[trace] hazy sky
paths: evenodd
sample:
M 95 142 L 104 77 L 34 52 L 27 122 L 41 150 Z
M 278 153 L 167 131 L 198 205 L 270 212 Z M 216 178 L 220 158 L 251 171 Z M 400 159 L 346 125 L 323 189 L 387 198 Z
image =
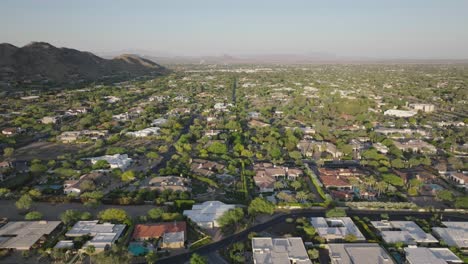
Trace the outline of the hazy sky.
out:
M 163 1 L 155 0 L 0 0 L 0 42 L 6 42 L 21 46 L 32 41 L 45 41 L 57 45 L 92 51 L 148 50 L 181 55 L 202 55 L 269 53 L 330 53 L 340 56 L 394 58 L 468 58 L 468 0 L 282 0 L 167 0 Z

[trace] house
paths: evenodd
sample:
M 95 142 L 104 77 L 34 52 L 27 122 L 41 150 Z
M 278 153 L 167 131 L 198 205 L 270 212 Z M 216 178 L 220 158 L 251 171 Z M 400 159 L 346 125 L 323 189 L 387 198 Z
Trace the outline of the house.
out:
M 233 106 L 232 104 L 228 103 L 216 103 L 214 106 L 214 108 L 215 110 L 224 112 L 225 111 L 229 111 L 229 108 Z
M 248 122 L 248 126 L 252 128 L 259 127 L 269 127 L 270 125 L 270 124 L 254 119 L 253 119 Z
M 354 168 L 341 168 L 337 169 L 325 168 L 319 168 L 319 178 L 323 185 L 328 189 L 335 189 L 341 191 L 352 190 L 353 186 L 350 181 L 351 178 L 358 178 L 366 175 L 364 172 L 358 169 Z
M 389 116 L 401 117 L 406 118 L 411 117 L 417 114 L 417 112 L 415 111 L 399 110 L 393 109 L 389 109 L 391 110 L 386 110 L 384 113 L 384 115 Z
M 67 110 L 65 113 L 66 116 L 76 116 L 81 114 L 85 114 L 89 111 L 88 110 L 86 107 L 79 107 L 81 108 L 71 109 Z
M 131 118 L 128 112 L 124 113 L 115 115 L 112 116 L 112 119 L 116 121 L 123 122 L 129 121 Z
M 389 152 L 389 148 L 381 143 L 379 142 L 375 143 L 374 142 L 372 146 L 379 152 L 383 154 L 387 154 Z
M 404 135 L 420 135 L 425 137 L 429 137 L 429 133 L 424 130 L 420 129 L 412 129 L 406 128 L 402 129 L 392 128 L 376 128 L 374 131 L 377 133 L 383 134 L 388 136 L 391 138 L 404 138 L 403 134 Z
M 159 119 L 154 119 L 151 124 L 153 126 L 160 127 L 164 125 L 168 122 L 168 120 L 164 118 L 157 118 Z
M 429 153 L 433 154 L 436 153 L 437 149 L 432 145 L 422 140 L 416 139 L 412 139 L 410 140 L 404 140 L 400 141 L 394 140 L 393 142 L 396 148 L 397 148 L 403 151 L 421 152 L 425 153 Z
M 81 139 L 90 140 L 96 140 L 104 138 L 108 135 L 108 131 L 106 130 L 84 130 L 80 131 L 66 131 L 61 133 L 57 138 L 57 139 L 63 143 L 71 143 Z
M 225 166 L 222 164 L 216 162 L 200 159 L 193 159 L 191 162 L 191 171 L 195 174 L 203 176 L 211 176 L 216 173 L 220 173 L 224 171 Z
M 328 244 L 329 254 L 330 259 L 332 264 L 393 264 L 395 263 L 388 253 L 377 243 L 348 243 L 346 244 Z
M 22 129 L 21 128 L 9 127 L 8 128 L 4 128 L 2 131 L 2 134 L 8 137 L 14 136 L 20 133 L 21 131 L 22 133 Z
M 102 178 L 105 174 L 98 172 L 90 172 L 92 173 L 85 174 L 81 176 L 78 180 L 68 180 L 63 183 L 64 194 L 68 195 L 69 194 L 80 194 L 82 193 L 82 189 L 81 184 L 85 181 L 90 181 L 96 184 L 96 185 L 100 184 L 104 184 L 102 182 Z
M 258 264 L 282 263 L 303 264 L 310 264 L 312 263 L 309 258 L 303 242 L 301 237 L 296 237 L 282 238 L 260 237 L 254 237 L 252 240 L 253 264 Z
M 110 166 L 111 169 L 119 169 L 124 170 L 128 167 L 129 167 L 132 162 L 132 161 L 131 157 L 130 159 L 127 154 L 117 154 L 113 155 L 107 155 L 99 157 L 96 157 L 90 158 L 91 162 L 94 166 L 98 161 L 103 160 L 107 161 Z
M 380 221 L 371 221 L 372 226 L 379 231 L 384 241 L 389 244 L 392 244 L 400 242 L 404 243 L 406 245 L 410 245 L 423 244 L 425 245 L 438 243 L 438 240 L 430 234 L 426 233 L 415 223 L 411 221 L 391 221 L 384 220 Z
M 57 116 L 46 116 L 42 118 L 41 121 L 44 124 L 55 124 L 59 121 L 59 117 Z
M 0 249 L 7 249 L 26 250 L 30 250 L 39 240 L 45 241 L 46 237 L 52 233 L 62 223 L 59 221 L 15 221 L 13 222 L 9 222 L 0 228 Z
M 174 192 L 178 191 L 180 192 L 189 191 L 190 193 L 191 189 L 189 186 L 190 186 L 191 180 L 187 178 L 174 176 L 163 176 L 159 177 L 155 177 L 150 180 L 148 185 L 147 188 L 154 190 L 162 191 L 166 190 L 170 190 Z
M 225 204 L 219 201 L 207 201 L 201 204 L 197 204 L 193 205 L 191 210 L 184 210 L 183 215 L 188 217 L 192 221 L 202 228 L 206 228 L 210 229 L 212 228 L 219 227 L 219 223 L 217 222 L 218 218 L 222 216 L 226 212 L 236 207 L 235 205 Z
M 316 217 L 312 217 L 310 221 L 311 225 L 315 228 L 317 232 L 320 236 L 328 241 L 340 242 L 345 240 L 346 236 L 351 235 L 355 236 L 357 241 L 365 241 L 366 239 L 354 223 L 350 217 L 338 217 L 332 218 Z
M 135 240 L 139 241 L 143 241 L 153 239 L 158 239 L 162 238 L 162 248 L 183 248 L 186 238 L 187 231 L 186 230 L 186 222 L 166 222 L 168 223 L 145 224 L 136 224 L 132 237 Z
M 468 189 L 468 175 L 458 172 L 454 172 L 449 174 L 448 179 L 458 186 L 459 186 L 465 189 Z
M 260 118 L 261 114 L 258 112 L 249 112 L 248 115 L 249 118 L 252 119 L 256 119 Z
M 99 220 L 95 220 L 91 221 L 78 221 L 64 236 L 71 237 L 75 237 L 90 236 L 93 238 L 84 244 L 83 248 L 90 246 L 94 246 L 97 252 L 102 251 L 107 247 L 109 247 L 116 242 L 116 241 L 121 235 L 125 229 L 126 225 L 120 224 L 114 225 L 116 224 L 107 223 L 99 224 Z
M 333 158 L 338 158 L 340 157 L 344 154 L 336 149 L 338 148 L 332 143 L 323 141 L 304 140 L 302 140 L 298 142 L 297 147 L 301 152 L 303 156 L 310 157 L 319 152 L 325 152 L 331 154 Z
M 468 222 L 448 222 L 446 221 L 441 223 L 446 227 L 433 227 L 432 230 L 435 235 L 446 243 L 449 247 L 456 247 L 463 250 L 468 250 Z
M 291 180 L 296 180 L 298 177 L 303 175 L 303 171 L 299 169 L 295 168 L 281 167 L 277 167 L 270 163 L 256 163 L 254 166 L 255 175 L 254 177 L 254 181 L 257 187 L 259 188 L 260 192 L 274 192 L 274 183 L 281 178 Z
M 208 137 L 211 137 L 219 135 L 222 131 L 223 130 L 214 130 L 210 129 L 212 130 L 206 130 L 204 135 Z
M 147 137 L 153 135 L 158 135 L 159 133 L 160 128 L 158 127 L 150 127 L 142 130 L 131 132 L 127 132 L 126 135 L 132 137 Z
M 464 263 L 460 258 L 447 248 L 437 248 L 415 247 L 407 247 L 404 248 L 406 260 L 406 264 L 444 264 L 448 263 L 451 264 L 460 263 Z
M 412 103 L 414 104 L 409 104 L 409 107 L 416 111 L 429 112 L 433 112 L 435 110 L 435 106 L 432 104 L 416 103 Z

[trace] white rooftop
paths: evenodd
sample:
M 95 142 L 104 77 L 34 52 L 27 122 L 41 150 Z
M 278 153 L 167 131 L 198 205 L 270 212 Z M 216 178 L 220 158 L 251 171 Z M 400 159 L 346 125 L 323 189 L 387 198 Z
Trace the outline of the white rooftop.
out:
M 328 218 L 320 217 L 312 217 L 310 221 L 312 225 L 317 231 L 320 236 L 329 239 L 344 239 L 345 236 L 351 234 L 356 236 L 357 240 L 365 241 L 365 237 L 360 231 L 354 223 L 351 218 L 347 217 Z
M 104 160 L 108 162 L 111 168 L 118 168 L 123 170 L 125 169 L 131 164 L 132 160 L 133 159 L 129 158 L 127 154 L 117 154 L 113 155 L 107 155 L 99 157 L 96 157 L 90 158 L 92 164 L 94 164 L 98 161 L 100 160 Z
M 432 229 L 435 234 L 449 246 L 455 246 L 459 248 L 468 248 L 468 222 L 443 222 L 441 223 L 447 227 L 435 227 Z
M 393 259 L 389 255 L 379 244 L 375 243 L 351 243 L 349 244 L 329 244 L 329 253 L 332 264 L 394 264 Z
M 66 236 L 71 237 L 78 237 L 88 235 L 92 236 L 93 238 L 85 244 L 85 248 L 88 245 L 93 245 L 97 248 L 103 248 L 107 245 L 111 245 L 119 238 L 126 226 L 121 224 L 116 225 L 108 223 L 99 224 L 97 219 L 93 221 L 80 221 L 75 224 L 66 234 Z
M 371 221 L 371 223 L 375 228 L 379 230 L 381 234 L 384 241 L 388 243 L 393 243 L 402 242 L 406 244 L 427 243 L 438 243 L 438 241 L 435 237 L 430 234 L 426 233 L 415 223 L 411 221 Z
M 214 222 L 227 211 L 235 208 L 235 205 L 225 204 L 221 202 L 217 201 L 207 201 L 201 204 L 197 204 L 193 205 L 191 210 L 184 210 L 183 214 L 195 222 Z
M 183 231 L 179 231 L 181 232 L 176 232 L 164 233 L 163 238 L 163 243 L 175 243 L 182 242 L 182 244 L 185 240 L 185 232 Z
M 67 248 L 73 248 L 74 246 L 74 244 L 72 240 L 62 240 L 60 241 L 53 247 L 58 249 Z
M 54 231 L 61 223 L 60 221 L 18 221 L 16 222 L 10 222 L 0 228 L 0 248 L 16 249 L 21 250 L 27 250 L 31 248 L 43 235 L 48 235 Z
M 457 263 L 463 263 L 463 261 L 447 248 L 436 248 L 414 247 L 405 248 L 406 259 L 409 264 L 436 264 Z
M 266 237 L 262 238 L 252 238 L 252 243 L 253 259 L 255 264 L 272 264 L 295 263 L 307 264 L 312 263 L 309 258 L 303 242 L 302 238 L 298 237 L 284 238 L 274 238 L 274 239 Z

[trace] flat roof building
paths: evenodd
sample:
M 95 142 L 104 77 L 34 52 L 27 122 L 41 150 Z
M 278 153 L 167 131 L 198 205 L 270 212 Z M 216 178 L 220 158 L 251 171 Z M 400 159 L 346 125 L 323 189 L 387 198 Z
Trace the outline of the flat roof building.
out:
M 220 217 L 226 212 L 236 207 L 235 205 L 225 204 L 219 201 L 207 201 L 201 204 L 197 204 L 193 205 L 191 210 L 184 210 L 183 215 L 187 217 L 201 227 L 206 228 L 220 227 L 216 220 Z
M 438 243 L 438 240 L 430 234 L 426 233 L 415 223 L 411 221 L 389 221 L 383 220 L 381 221 L 371 221 L 371 224 L 378 230 L 379 230 L 382 237 L 385 242 L 391 244 L 399 242 L 402 242 L 407 245 L 422 244 Z
M 48 235 L 54 231 L 61 223 L 60 221 L 18 221 L 16 222 L 10 222 L 6 224 L 0 228 L 0 248 L 7 249 L 28 250 L 38 241 L 44 236 Z
M 354 223 L 350 217 L 325 218 L 323 217 L 312 217 L 310 222 L 320 236 L 324 238 L 328 241 L 337 241 L 344 240 L 347 235 L 354 235 L 358 241 L 364 241 L 366 240 L 364 236 L 357 227 Z
M 83 249 L 90 245 L 95 247 L 97 251 L 103 250 L 108 246 L 114 244 L 116 240 L 120 237 L 124 230 L 127 225 L 120 224 L 114 225 L 116 224 L 107 223 L 99 224 L 97 220 L 92 221 L 80 221 L 75 224 L 65 235 L 68 237 L 79 237 L 87 235 L 94 237 L 83 246 Z
M 301 237 L 281 238 L 258 237 L 252 238 L 252 242 L 253 260 L 254 264 L 281 264 L 285 263 L 302 264 L 310 264 L 312 263 L 309 258 L 303 242 Z
M 389 255 L 379 244 L 375 243 L 353 243 L 351 244 L 329 244 L 329 253 L 331 264 L 394 264 L 393 259 Z
M 434 234 L 442 240 L 449 246 L 454 246 L 463 249 L 468 249 L 468 222 L 443 222 L 441 223 L 447 227 L 436 227 L 432 228 Z
M 414 247 L 408 247 L 404 249 L 406 257 L 406 263 L 411 264 L 445 264 L 449 263 L 451 264 L 460 263 L 464 262 L 459 258 L 451 251 L 447 248 L 436 248 Z

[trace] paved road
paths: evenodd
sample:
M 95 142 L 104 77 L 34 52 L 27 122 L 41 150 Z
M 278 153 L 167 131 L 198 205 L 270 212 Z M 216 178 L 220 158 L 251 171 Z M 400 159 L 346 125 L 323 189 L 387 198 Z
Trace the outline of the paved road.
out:
M 210 255 L 217 251 L 230 245 L 233 243 L 242 241 L 247 239 L 249 233 L 254 232 L 262 232 L 268 228 L 285 222 L 286 218 L 293 217 L 293 218 L 300 217 L 316 217 L 325 216 L 326 209 L 313 209 L 315 210 L 302 211 L 292 212 L 294 213 L 280 215 L 264 223 L 252 227 L 239 233 L 227 237 L 221 240 L 199 248 L 191 252 L 159 260 L 157 263 L 164 264 L 183 263 L 189 260 L 191 254 L 195 253 L 206 256 Z M 411 216 L 424 219 L 428 219 L 432 217 L 434 213 L 430 212 L 397 211 L 395 212 L 367 210 L 348 210 L 348 216 L 368 217 L 376 220 L 380 219 L 380 215 L 384 213 L 388 214 L 391 220 L 405 220 L 406 216 Z M 449 214 L 445 213 L 443 220 L 449 220 L 468 221 L 468 215 Z

